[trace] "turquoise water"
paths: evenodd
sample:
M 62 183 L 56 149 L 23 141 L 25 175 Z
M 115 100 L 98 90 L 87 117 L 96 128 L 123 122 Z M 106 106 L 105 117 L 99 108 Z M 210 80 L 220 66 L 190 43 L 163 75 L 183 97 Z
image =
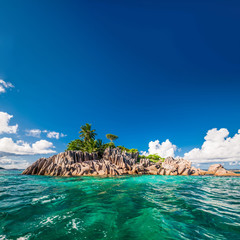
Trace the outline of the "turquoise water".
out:
M 19 171 L 14 170 L 10 171 L 0 170 L 0 239 L 122 239 L 200 239 L 240 239 L 240 178 L 229 177 L 223 178 L 206 176 L 202 177 L 186 176 L 145 176 L 108 178 L 86 177 L 77 177 L 73 178 L 38 176 L 22 176 Z

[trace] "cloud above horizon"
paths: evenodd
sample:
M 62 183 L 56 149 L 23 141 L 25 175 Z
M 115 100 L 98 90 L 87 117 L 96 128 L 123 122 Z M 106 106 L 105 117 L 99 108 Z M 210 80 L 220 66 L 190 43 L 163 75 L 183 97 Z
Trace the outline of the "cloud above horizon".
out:
M 27 160 L 19 158 L 17 159 L 13 159 L 6 156 L 2 157 L 0 157 L 0 167 L 2 167 L 6 169 L 26 169 L 30 164 Z
M 31 130 L 26 130 L 26 136 L 28 136 L 40 138 L 41 134 L 41 133 L 45 133 L 47 138 L 58 139 L 61 137 L 64 137 L 68 135 L 59 132 L 53 131 L 43 130 L 43 131 L 39 129 L 29 129 Z
M 27 142 L 23 140 L 18 140 L 14 141 L 13 138 L 6 137 L 2 137 L 0 140 L 0 166 L 6 168 L 25 168 L 30 164 L 24 159 L 20 159 L 16 156 L 28 156 L 40 154 L 48 154 L 55 153 L 54 147 L 53 143 L 43 139 L 32 143 Z M 10 119 L 14 116 L 4 112 L 0 112 L 0 134 L 16 134 L 18 130 L 18 124 L 13 125 L 9 125 Z M 33 129 L 31 130 L 26 130 L 26 136 L 40 137 L 42 131 L 38 129 Z M 19 136 L 14 135 L 18 138 Z
M 5 112 L 0 112 L 0 134 L 6 133 L 8 134 L 12 133 L 16 133 L 18 128 L 18 124 L 10 126 L 9 123 L 10 119 L 14 116 L 12 115 L 11 115 Z
M 229 132 L 226 128 L 222 128 L 218 131 L 217 128 L 213 128 L 207 132 L 207 134 L 204 138 L 205 140 L 201 147 L 202 148 L 195 148 L 190 151 L 189 152 L 184 154 L 184 158 L 185 158 L 192 161 L 193 162 L 229 162 L 238 161 L 240 158 L 240 129 L 233 137 L 229 137 Z
M 0 138 L 0 152 L 10 155 L 27 155 L 46 154 L 53 153 L 57 152 L 51 148 L 54 148 L 53 143 L 50 142 L 45 140 L 36 141 L 35 143 L 30 144 L 21 140 L 14 142 L 12 138 L 11 138 L 3 137 L 5 138 Z
M 153 141 L 149 142 L 149 148 L 147 152 L 145 151 L 144 153 L 142 150 L 141 154 L 144 155 L 157 154 L 162 157 L 164 158 L 169 156 L 173 157 L 175 156 L 175 152 L 177 149 L 176 145 L 172 144 L 169 140 L 168 138 L 165 142 L 160 143 L 160 141 L 158 140 Z
M 3 93 L 7 92 L 6 91 L 6 89 L 10 88 L 14 88 L 14 85 L 13 84 L 9 82 L 5 82 L 4 80 L 0 79 L 0 94 Z
M 38 129 L 32 129 L 30 130 L 26 130 L 26 135 L 29 136 L 41 138 L 40 137 L 42 131 Z
M 52 138 L 59 139 L 60 137 L 64 137 L 68 135 L 65 135 L 65 134 L 53 131 L 49 131 L 47 132 L 47 136 L 48 138 Z
M 184 154 L 184 158 L 189 160 L 193 163 L 210 163 L 219 162 L 217 163 L 229 162 L 229 165 L 235 165 L 239 164 L 240 158 L 240 129 L 233 137 L 229 137 L 229 131 L 225 128 L 218 129 L 214 128 L 209 130 L 204 138 L 205 140 L 200 148 L 195 148 Z M 170 156 L 175 158 L 176 152 L 180 149 L 175 145 L 168 139 L 164 142 L 160 143 L 159 140 L 149 142 L 149 148 L 147 152 L 141 152 L 141 154 L 146 155 L 153 154 L 157 154 L 160 156 L 165 158 Z

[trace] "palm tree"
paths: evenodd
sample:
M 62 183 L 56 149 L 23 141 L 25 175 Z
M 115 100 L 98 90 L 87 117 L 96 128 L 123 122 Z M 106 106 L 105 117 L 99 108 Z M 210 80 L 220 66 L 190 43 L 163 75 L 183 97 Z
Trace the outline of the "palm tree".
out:
M 118 139 L 118 136 L 111 134 L 106 134 L 107 140 L 108 138 L 111 142 L 112 144 L 114 140 Z
M 96 145 L 97 141 L 92 139 L 90 141 L 86 142 L 86 151 L 90 153 L 95 152 L 97 152 L 98 151 L 97 144 Z
M 98 135 L 94 132 L 97 130 L 93 129 L 92 131 L 91 126 L 91 124 L 86 123 L 86 125 L 81 126 L 81 131 L 78 133 L 80 133 L 80 137 L 83 138 L 84 142 L 87 142 L 91 140 L 91 139 L 94 140 L 96 135 Z
M 71 141 L 67 146 L 67 150 L 80 151 L 78 150 L 82 151 L 84 146 L 83 141 L 79 139 L 78 139 Z

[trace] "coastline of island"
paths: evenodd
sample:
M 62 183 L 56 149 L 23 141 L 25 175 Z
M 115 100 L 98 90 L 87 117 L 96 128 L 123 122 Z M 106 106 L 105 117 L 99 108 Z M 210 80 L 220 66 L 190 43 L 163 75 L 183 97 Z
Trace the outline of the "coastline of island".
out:
M 170 175 L 174 176 L 178 175 L 193 176 L 211 175 L 216 176 L 240 176 L 240 174 L 227 170 L 220 164 L 212 164 L 207 171 L 202 170 L 191 165 L 191 162 L 182 158 L 167 157 L 166 159 L 153 162 L 146 158 L 139 159 L 139 153 L 128 153 L 118 148 L 112 148 L 108 147 L 104 152 L 100 159 L 96 152 L 91 153 L 79 151 L 69 151 L 63 152 L 48 158 L 41 158 L 39 159 L 25 170 L 24 170 L 22 174 L 29 175 L 39 175 L 62 176 L 110 176 L 133 175 Z
M 156 154 L 140 155 L 138 149 L 129 149 L 123 146 L 115 146 L 114 140 L 118 139 L 118 136 L 111 134 L 106 134 L 106 137 L 111 141 L 109 143 L 105 143 L 100 139 L 95 140 L 96 134 L 96 130 L 92 128 L 91 124 L 88 123 L 80 127 L 80 138 L 72 141 L 67 145 L 66 151 L 48 158 L 41 158 L 24 170 L 22 174 L 31 175 L 69 176 L 108 176 L 131 175 L 185 175 L 200 176 L 204 175 L 225 176 L 240 176 L 239 174 L 227 170 L 220 164 L 212 164 L 207 171 L 192 166 L 191 161 L 181 158 L 176 158 L 170 157 L 164 158 Z

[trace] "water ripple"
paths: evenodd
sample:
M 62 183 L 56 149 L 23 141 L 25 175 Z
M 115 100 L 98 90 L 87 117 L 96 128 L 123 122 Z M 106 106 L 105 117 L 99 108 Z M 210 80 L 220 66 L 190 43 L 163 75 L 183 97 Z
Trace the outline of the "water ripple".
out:
M 23 176 L 17 171 L 0 171 L 0 239 L 135 239 L 152 240 L 159 239 L 240 239 L 240 178 L 233 178 L 229 177 L 221 178 L 206 176 L 201 177 L 187 176 L 138 176 L 132 177 L 126 176 L 111 178 L 87 177 L 68 177 Z

